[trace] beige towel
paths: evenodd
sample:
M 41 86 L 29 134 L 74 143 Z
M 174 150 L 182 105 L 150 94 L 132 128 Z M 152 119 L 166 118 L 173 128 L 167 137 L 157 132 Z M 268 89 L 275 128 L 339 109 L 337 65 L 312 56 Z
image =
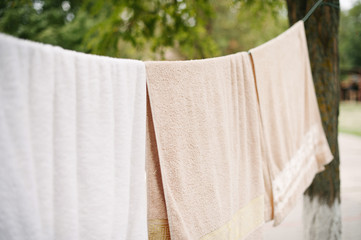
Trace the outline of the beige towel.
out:
M 323 165 L 329 163 L 333 157 L 330 151 L 322 126 L 313 84 L 308 55 L 307 45 L 303 22 L 300 21 L 278 37 L 250 51 L 253 57 L 256 75 L 256 79 L 259 96 L 262 125 L 265 147 L 268 156 L 265 160 L 266 199 L 266 205 L 271 207 L 265 211 L 267 220 L 275 218 L 275 225 L 280 223 L 294 205 L 296 201 L 311 183 L 316 173 L 324 169 Z
M 259 227 L 264 223 L 264 206 L 260 127 L 257 98 L 251 63 L 247 53 L 240 53 L 233 55 L 205 60 L 164 62 L 146 62 L 149 99 L 148 110 L 147 152 L 148 216 L 149 239 L 220 239 L 243 239 L 249 237 L 260 237 Z

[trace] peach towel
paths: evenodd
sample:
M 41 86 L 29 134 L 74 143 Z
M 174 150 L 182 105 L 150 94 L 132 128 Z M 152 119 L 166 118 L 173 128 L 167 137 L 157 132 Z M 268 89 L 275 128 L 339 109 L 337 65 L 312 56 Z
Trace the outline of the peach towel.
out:
M 275 225 L 279 224 L 292 208 L 297 200 L 311 183 L 316 173 L 324 170 L 324 165 L 330 162 L 333 158 L 323 130 L 312 78 L 308 54 L 307 45 L 303 22 L 299 21 L 285 32 L 274 39 L 250 51 L 254 62 L 256 79 L 259 98 L 264 145 L 264 149 L 267 153 L 264 162 L 265 171 L 266 207 L 266 220 L 275 219 Z
M 250 59 L 247 53 L 240 53 L 228 56 L 203 60 L 164 62 L 146 62 L 148 91 L 149 95 L 147 123 L 147 146 L 148 218 L 149 239 L 221 239 L 243 239 L 260 235 L 258 230 L 264 222 L 264 198 L 260 125 L 257 97 Z

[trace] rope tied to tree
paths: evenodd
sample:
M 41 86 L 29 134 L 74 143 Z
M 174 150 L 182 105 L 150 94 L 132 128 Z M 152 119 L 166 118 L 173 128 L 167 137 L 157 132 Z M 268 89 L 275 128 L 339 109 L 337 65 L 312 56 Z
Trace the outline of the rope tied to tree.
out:
M 328 2 L 323 2 L 323 0 L 320 0 L 316 2 L 306 15 L 302 20 L 305 22 L 313 13 L 319 6 L 325 5 L 336 8 L 339 8 L 339 5 L 337 4 L 332 3 Z

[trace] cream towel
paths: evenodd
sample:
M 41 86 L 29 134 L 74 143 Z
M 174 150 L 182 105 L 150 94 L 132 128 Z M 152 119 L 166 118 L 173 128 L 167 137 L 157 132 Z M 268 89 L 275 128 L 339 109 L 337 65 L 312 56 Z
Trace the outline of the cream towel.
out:
M 265 164 L 266 199 L 266 206 L 270 206 L 266 211 L 267 220 L 275 218 L 275 225 L 279 224 L 295 204 L 297 200 L 311 183 L 316 173 L 322 171 L 325 165 L 333 159 L 323 130 L 313 84 L 308 55 L 307 45 L 303 22 L 300 21 L 278 37 L 250 51 L 254 61 L 256 79 L 259 96 L 262 125 L 266 153 Z
M 0 239 L 32 239 L 37 240 L 62 239 L 66 240 L 117 239 L 147 239 L 146 210 L 145 155 L 145 123 L 146 110 L 145 65 L 141 61 L 115 59 L 78 53 L 51 46 L 18 39 L 0 33 L 0 200 Z
M 146 62 L 148 90 L 150 102 L 148 106 L 147 151 L 148 205 L 148 217 L 149 239 L 221 239 L 243 239 L 260 235 L 256 230 L 264 223 L 263 196 L 263 185 L 258 106 L 255 85 L 249 56 L 245 53 L 239 53 L 234 55 L 204 60 L 165 62 Z

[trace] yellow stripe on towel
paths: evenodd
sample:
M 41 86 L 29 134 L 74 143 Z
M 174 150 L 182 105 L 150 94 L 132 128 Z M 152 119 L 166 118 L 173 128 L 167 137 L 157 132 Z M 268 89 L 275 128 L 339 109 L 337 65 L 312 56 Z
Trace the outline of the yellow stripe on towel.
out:
M 152 220 L 148 220 L 148 239 L 151 240 L 170 240 L 170 234 L 168 220 L 166 219 L 150 219 Z
M 201 240 L 222 239 L 243 239 L 255 230 L 264 223 L 264 196 L 262 195 L 251 201 L 245 206 L 240 209 L 232 218 L 231 220 L 221 227 L 214 231 L 202 237 Z

